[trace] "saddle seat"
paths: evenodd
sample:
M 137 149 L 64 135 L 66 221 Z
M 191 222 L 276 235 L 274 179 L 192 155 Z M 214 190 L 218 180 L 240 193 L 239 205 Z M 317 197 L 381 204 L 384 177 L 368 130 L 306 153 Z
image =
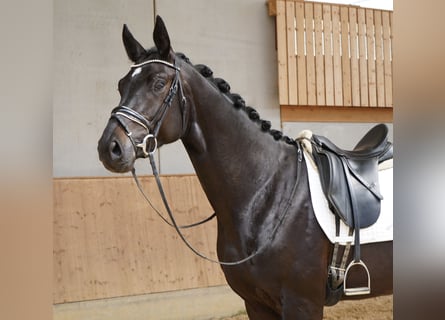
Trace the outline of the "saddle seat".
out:
M 340 156 L 340 155 L 350 159 L 357 159 L 372 158 L 378 155 L 379 163 L 389 159 L 393 158 L 393 151 L 392 144 L 388 140 L 388 127 L 384 124 L 380 124 L 375 126 L 367 132 L 352 150 L 345 150 L 340 148 L 327 138 L 323 136 L 314 135 L 314 139 L 316 143 L 323 145 L 330 150 Z
M 312 154 L 319 171 L 322 188 L 334 213 L 338 215 L 348 226 L 353 227 L 365 228 L 376 222 L 380 212 L 380 201 L 382 197 L 379 190 L 378 173 L 378 164 L 393 157 L 393 145 L 388 140 L 388 127 L 384 124 L 379 124 L 370 129 L 357 144 L 353 150 L 345 150 L 338 147 L 326 137 L 313 134 L 311 139 L 312 149 Z

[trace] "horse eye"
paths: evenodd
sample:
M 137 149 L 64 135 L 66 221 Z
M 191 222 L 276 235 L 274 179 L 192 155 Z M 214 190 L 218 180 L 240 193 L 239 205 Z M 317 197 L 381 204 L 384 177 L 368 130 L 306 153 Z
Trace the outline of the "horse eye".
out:
M 154 86 L 154 90 L 158 91 L 162 90 L 165 86 L 166 85 L 166 81 L 163 79 L 159 79 L 155 81 Z

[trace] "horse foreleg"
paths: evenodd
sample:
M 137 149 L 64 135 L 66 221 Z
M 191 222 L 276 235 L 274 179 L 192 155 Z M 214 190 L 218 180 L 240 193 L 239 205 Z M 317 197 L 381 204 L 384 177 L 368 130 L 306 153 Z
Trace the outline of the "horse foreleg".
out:
M 323 302 L 315 303 L 314 301 L 310 301 L 306 299 L 286 296 L 283 297 L 282 314 L 282 320 L 294 319 L 303 320 L 322 320 L 323 316 Z
M 249 319 L 256 320 L 278 320 L 282 319 L 280 315 L 278 314 L 273 310 L 263 305 L 256 302 L 251 302 L 245 301 L 245 305 L 246 309 Z
M 283 310 L 282 320 L 292 319 L 305 320 L 322 320 L 323 316 L 323 309 L 317 310 L 308 310 L 299 306 L 294 306 L 294 308 L 292 309 L 287 310 Z

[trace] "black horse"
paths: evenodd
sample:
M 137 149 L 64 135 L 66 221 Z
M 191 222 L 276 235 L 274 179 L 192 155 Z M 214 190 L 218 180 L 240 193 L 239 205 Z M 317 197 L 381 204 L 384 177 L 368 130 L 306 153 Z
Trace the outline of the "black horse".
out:
M 333 247 L 318 224 L 313 211 L 305 161 L 298 143 L 270 127 L 270 122 L 262 120 L 254 109 L 246 105 L 239 95 L 230 93 L 230 88 L 226 82 L 213 76 L 210 69 L 202 65 L 193 66 L 185 56 L 172 50 L 166 28 L 161 18 L 157 17 L 153 35 L 155 47 L 146 51 L 124 25 L 123 40 L 128 56 L 134 63 L 128 74 L 119 81 L 120 103 L 114 110 L 99 142 L 98 149 L 100 158 L 106 168 L 114 172 L 129 172 L 137 158 L 147 157 L 157 147 L 181 139 L 192 162 L 204 191 L 217 216 L 218 230 L 217 250 L 220 261 L 235 262 L 250 257 L 244 263 L 221 265 L 227 281 L 234 291 L 244 299 L 250 319 L 322 319 L 329 265 Z M 369 297 L 392 293 L 392 241 L 362 245 L 361 254 L 369 269 L 372 279 L 372 291 Z M 348 281 L 352 287 L 363 281 L 362 277 L 351 274 Z

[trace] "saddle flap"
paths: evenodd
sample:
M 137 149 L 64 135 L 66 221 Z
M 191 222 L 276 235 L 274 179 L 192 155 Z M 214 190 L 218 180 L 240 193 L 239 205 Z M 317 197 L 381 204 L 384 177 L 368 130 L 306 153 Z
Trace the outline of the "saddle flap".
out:
M 348 158 L 344 155 L 340 155 L 315 143 L 313 150 L 313 156 L 319 170 L 322 188 L 327 198 L 332 211 L 338 215 L 348 226 L 354 227 L 354 214 L 357 214 L 360 228 L 364 228 L 368 227 L 376 222 L 380 213 L 380 202 L 381 198 L 378 177 L 378 157 L 352 159 Z

